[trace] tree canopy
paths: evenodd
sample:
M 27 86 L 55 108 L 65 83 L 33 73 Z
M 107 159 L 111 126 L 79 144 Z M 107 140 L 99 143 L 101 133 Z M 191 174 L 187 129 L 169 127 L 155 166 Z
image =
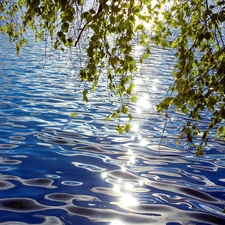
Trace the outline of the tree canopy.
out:
M 63 50 L 67 48 L 77 49 L 83 39 L 86 43 L 86 60 L 80 69 L 79 76 L 82 81 L 91 83 L 92 88 L 83 90 L 83 99 L 88 102 L 88 93 L 97 87 L 100 74 L 104 72 L 108 80 L 108 90 L 111 95 L 118 96 L 121 102 L 121 107 L 106 118 L 116 118 L 121 114 L 127 114 L 128 118 L 132 120 L 132 114 L 129 106 L 131 102 L 135 102 L 137 98 L 134 92 L 135 84 L 133 78 L 134 74 L 137 70 L 137 65 L 142 64 L 151 54 L 150 44 L 152 43 L 165 49 L 173 49 L 177 60 L 173 71 L 174 83 L 170 87 L 168 94 L 157 106 L 157 110 L 165 114 L 168 119 L 170 109 L 181 111 L 190 117 L 179 136 L 180 140 L 184 139 L 197 148 L 197 155 L 203 155 L 203 145 L 207 143 L 210 132 L 219 140 L 224 140 L 225 132 L 224 120 L 225 116 L 225 41 L 224 37 L 225 1 L 221 0 L 157 0 L 133 0 L 129 1 L 121 0 L 18 0 L 0 0 L 0 30 L 3 34 L 8 35 L 10 41 L 15 41 L 18 54 L 23 44 L 27 43 L 26 32 L 32 29 L 36 41 L 43 40 L 48 36 L 56 50 Z M 134 41 L 144 48 L 138 60 L 132 56 Z M 126 124 L 115 127 L 121 133 L 130 130 L 130 125 Z M 207 117 L 207 126 L 201 126 L 201 121 Z M 195 145 L 195 137 L 199 137 L 200 141 Z

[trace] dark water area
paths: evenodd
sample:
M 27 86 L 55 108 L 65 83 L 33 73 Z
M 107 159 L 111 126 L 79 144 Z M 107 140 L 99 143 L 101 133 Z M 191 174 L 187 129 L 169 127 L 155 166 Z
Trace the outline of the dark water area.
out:
M 221 213 L 225 205 L 225 145 L 215 140 L 211 140 L 205 150 L 205 155 L 201 158 L 195 157 L 193 149 L 187 149 L 186 144 L 176 145 L 178 131 L 187 118 L 183 114 L 174 113 L 171 117 L 173 124 L 168 122 L 159 151 L 159 144 L 165 124 L 165 117 L 156 113 L 154 108 L 158 101 L 166 95 L 167 88 L 171 81 L 170 72 L 173 66 L 174 59 L 171 53 L 153 47 L 150 61 L 140 68 L 140 76 L 136 78 L 139 97 L 137 104 L 133 105 L 134 114 L 133 131 L 125 135 L 120 135 L 113 129 L 118 121 L 107 122 L 105 118 L 112 110 L 118 107 L 117 103 L 110 104 L 106 88 L 107 83 L 103 77 L 98 90 L 90 96 L 90 102 L 86 105 L 82 100 L 82 89 L 72 75 L 77 73 L 80 63 L 78 54 L 73 54 L 73 60 L 69 61 L 70 55 L 57 53 L 49 54 L 45 60 L 45 47 L 44 43 L 25 46 L 20 56 L 15 56 L 14 45 L 7 42 L 6 38 L 1 36 L 0 65 L 0 225 L 23 225 L 28 224 L 53 225 L 138 225 L 164 225 L 203 225 L 210 224 L 225 225 L 225 214 Z M 69 117 L 71 112 L 77 112 L 77 118 Z

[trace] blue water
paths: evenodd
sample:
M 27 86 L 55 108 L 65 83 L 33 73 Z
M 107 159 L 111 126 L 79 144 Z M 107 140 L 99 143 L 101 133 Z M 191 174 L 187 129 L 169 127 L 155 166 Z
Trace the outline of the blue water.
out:
M 225 214 L 221 213 L 225 205 L 225 146 L 221 143 L 212 139 L 205 149 L 205 157 L 199 158 L 194 156 L 195 149 L 188 149 L 184 143 L 176 147 L 177 136 L 183 124 L 187 119 L 184 115 L 172 113 L 170 117 L 173 123 L 168 122 L 164 134 L 165 117 L 156 113 L 154 109 L 155 105 L 166 93 L 167 88 L 171 81 L 170 73 L 173 66 L 174 58 L 171 52 L 166 52 L 153 47 L 151 59 L 140 68 L 140 72 L 137 77 L 139 101 L 132 106 L 134 118 L 133 125 L 136 129 L 128 134 L 120 135 L 113 130 L 118 121 L 107 122 L 105 118 L 112 110 L 118 108 L 118 102 L 108 96 L 105 80 L 102 76 L 97 92 L 91 94 L 89 103 L 85 104 L 82 100 L 82 85 L 75 78 L 82 60 L 79 53 L 63 53 L 45 52 L 45 43 L 33 44 L 24 47 L 19 57 L 15 56 L 14 45 L 7 42 L 6 38 L 1 36 L 0 63 L 0 218 L 0 225 L 23 225 L 27 224 L 58 225 L 64 224 L 69 225 L 138 225 L 161 224 L 174 225 L 183 224 L 187 225 L 202 224 L 225 225 Z M 77 118 L 68 117 L 71 112 L 77 112 Z

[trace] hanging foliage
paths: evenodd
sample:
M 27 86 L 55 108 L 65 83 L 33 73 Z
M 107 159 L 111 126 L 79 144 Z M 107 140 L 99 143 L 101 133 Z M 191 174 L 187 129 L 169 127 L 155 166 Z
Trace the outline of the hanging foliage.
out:
M 112 1 L 108 0 L 91 0 L 87 1 L 81 0 L 26 0 L 8 1 L 0 0 L 0 31 L 8 36 L 10 41 L 15 41 L 18 54 L 23 45 L 28 41 L 25 34 L 27 30 L 33 30 L 36 41 L 44 39 L 46 34 L 50 37 L 56 50 L 73 49 L 79 46 L 83 37 L 87 43 L 86 47 L 87 59 L 85 65 L 80 70 L 79 74 L 82 81 L 91 83 L 92 89 L 83 89 L 83 98 L 87 103 L 89 91 L 97 88 L 99 76 L 102 70 L 107 71 L 108 89 L 111 95 L 117 96 L 121 102 L 121 106 L 106 119 L 116 118 L 123 114 L 127 115 L 130 120 L 132 119 L 129 104 L 137 100 L 134 90 L 133 76 L 137 70 L 137 63 L 142 63 L 150 56 L 150 42 L 166 49 L 173 49 L 177 59 L 174 70 L 174 82 L 167 97 L 157 105 L 158 112 L 164 112 L 169 117 L 168 111 L 171 107 L 186 114 L 191 118 L 184 127 L 179 136 L 180 140 L 186 137 L 186 141 L 194 145 L 194 137 L 201 137 L 201 142 L 196 145 L 198 156 L 203 154 L 202 146 L 207 143 L 209 134 L 213 133 L 218 138 L 224 139 L 225 133 L 224 121 L 225 117 L 225 60 L 224 37 L 225 1 L 193 0 L 180 1 L 176 0 L 133 0 L 129 1 L 119 0 Z M 139 45 L 143 46 L 144 50 L 140 54 L 139 62 L 132 56 L 134 38 Z M 204 111 L 208 112 L 209 124 L 202 128 L 197 121 L 204 119 Z M 120 133 L 130 131 L 130 124 L 116 126 L 116 130 Z

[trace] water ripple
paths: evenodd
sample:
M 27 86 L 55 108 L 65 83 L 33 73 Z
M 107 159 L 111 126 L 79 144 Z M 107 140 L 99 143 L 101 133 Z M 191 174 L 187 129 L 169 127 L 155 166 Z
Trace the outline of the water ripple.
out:
M 43 58 L 45 53 L 45 47 L 43 43 L 39 45 L 25 46 L 20 57 L 15 57 L 13 45 L 9 44 L 4 37 L 0 36 L 3 44 L 0 53 L 0 81 L 1 85 L 0 106 L 0 225 L 25 225 L 32 224 L 47 225 L 51 224 L 62 225 L 80 224 L 89 225 L 147 225 L 151 224 L 158 225 L 188 225 L 225 224 L 225 217 L 222 211 L 225 205 L 224 197 L 225 173 L 224 143 L 211 139 L 206 150 L 207 154 L 202 158 L 194 157 L 194 149 L 188 149 L 184 142 L 176 146 L 178 131 L 186 122 L 187 118 L 181 113 L 171 113 L 172 124 L 168 124 L 167 128 L 162 137 L 162 130 L 165 125 L 165 117 L 156 113 L 153 107 L 165 96 L 168 85 L 172 82 L 170 75 L 174 58 L 172 52 L 159 49 L 152 46 L 152 55 L 147 63 L 140 69 L 144 77 L 138 74 L 136 78 L 139 102 L 132 105 L 134 121 L 132 125 L 135 129 L 130 134 L 119 135 L 114 129 L 115 125 L 127 119 L 121 118 L 116 121 L 106 122 L 105 117 L 119 106 L 116 99 L 112 99 L 113 103 L 109 105 L 109 97 L 105 93 L 107 83 L 104 77 L 100 78 L 99 87 L 96 93 L 90 93 L 90 100 L 88 105 L 81 101 L 82 92 L 73 76 L 78 72 L 74 65 L 80 59 L 76 52 L 67 54 L 52 53 L 48 61 L 44 64 Z M 69 117 L 71 112 L 77 112 L 77 118 Z M 149 92 L 144 91 L 147 85 Z

